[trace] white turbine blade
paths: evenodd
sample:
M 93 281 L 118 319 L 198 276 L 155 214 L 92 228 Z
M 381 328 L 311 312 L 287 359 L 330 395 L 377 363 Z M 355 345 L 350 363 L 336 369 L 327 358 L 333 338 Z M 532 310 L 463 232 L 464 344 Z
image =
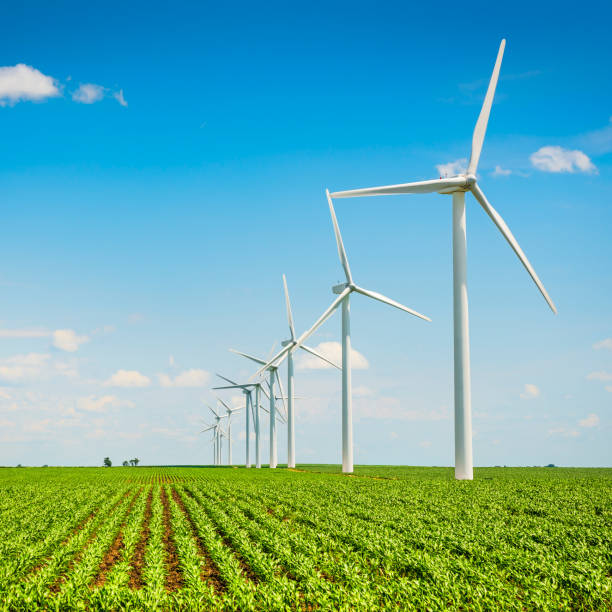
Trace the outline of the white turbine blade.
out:
M 476 174 L 478 164 L 485 136 L 490 113 L 494 97 L 500 71 L 506 40 L 502 39 L 486 95 L 473 133 L 472 148 L 467 173 L 470 174 Z
M 326 194 L 332 219 L 337 246 L 339 257 L 345 273 L 347 283 L 352 284 L 352 278 L 349 265 L 348 260 L 342 239 L 336 216 L 329 190 L 326 189 Z
M 454 187 L 460 186 L 464 186 L 466 182 L 464 177 L 451 177 L 394 185 L 334 192 L 331 195 L 332 198 L 345 198 L 383 195 L 406 194 L 418 194 L 433 193 Z
M 212 429 L 214 429 L 215 426 L 210 426 L 205 429 L 201 430 L 200 434 L 201 433 L 203 433 L 208 431 Z
M 226 402 L 225 402 L 220 398 L 216 396 L 215 396 L 216 398 L 226 409 L 227 410 L 231 412 L 232 409 L 228 406 Z
M 285 274 L 283 274 L 283 280 L 285 296 L 288 322 L 292 340 L 295 340 L 295 332 L 290 301 L 286 278 Z
M 232 385 L 238 385 L 238 383 L 217 373 L 216 376 L 224 380 Z
M 248 385 L 229 385 L 227 386 L 214 387 L 211 389 L 215 390 L 232 389 L 243 389 Z
M 209 405 L 207 407 L 209 408 L 216 418 L 219 418 L 219 414 Z
M 417 317 L 427 321 L 431 321 L 431 319 L 425 315 L 421 314 L 416 311 L 405 306 L 400 303 L 389 298 L 379 293 L 356 286 L 355 285 L 354 290 L 359 293 L 387 304 L 413 315 Z
M 299 347 L 307 352 L 308 352 L 336 368 L 341 370 L 342 368 L 334 362 L 327 358 L 325 356 L 304 344 Z
M 265 361 L 261 359 L 236 350 L 230 348 L 229 350 L 234 353 L 240 355 L 260 364 L 265 364 L 266 362 Z
M 487 200 L 484 194 L 477 184 L 471 186 L 471 192 L 497 227 L 516 254 L 538 288 L 551 309 L 557 315 L 557 310 L 535 271 L 510 230 L 503 219 Z

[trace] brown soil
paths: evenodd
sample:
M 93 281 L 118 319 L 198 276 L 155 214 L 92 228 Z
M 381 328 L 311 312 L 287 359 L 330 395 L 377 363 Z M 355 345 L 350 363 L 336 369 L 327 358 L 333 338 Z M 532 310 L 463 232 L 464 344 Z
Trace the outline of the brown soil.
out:
M 150 536 L 150 529 L 149 525 L 152 512 L 152 504 L 153 490 L 151 487 L 147 500 L 145 512 L 142 525 L 140 538 L 135 548 L 133 559 L 132 559 L 129 585 L 131 589 L 141 589 L 144 585 L 142 575 L 144 564 L 144 557 L 147 543 Z
M 107 575 L 110 570 L 118 560 L 124 547 L 123 536 L 123 531 L 127 523 L 129 516 L 136 501 L 141 495 L 142 487 L 132 499 L 128 508 L 125 519 L 119 528 L 118 533 L 110 548 L 107 552 L 100 565 L 97 575 L 92 582 L 92 586 L 99 588 L 103 586 L 106 580 Z
M 167 591 L 175 591 L 183 585 L 183 579 L 182 572 L 180 568 L 179 560 L 172 534 L 171 518 L 169 502 L 166 491 L 163 487 L 161 490 L 161 496 L 163 507 L 163 523 L 164 529 L 163 540 L 166 553 L 166 565 L 167 569 L 166 582 L 165 586 Z
M 202 560 L 200 578 L 204 581 L 210 583 L 217 594 L 223 593 L 227 588 L 222 578 L 216 565 L 210 556 L 197 532 L 196 526 L 192 518 L 189 514 L 185 506 L 183 501 L 175 489 L 173 487 L 172 492 L 172 496 L 175 501 L 187 520 L 191 528 L 193 535 L 195 541 Z

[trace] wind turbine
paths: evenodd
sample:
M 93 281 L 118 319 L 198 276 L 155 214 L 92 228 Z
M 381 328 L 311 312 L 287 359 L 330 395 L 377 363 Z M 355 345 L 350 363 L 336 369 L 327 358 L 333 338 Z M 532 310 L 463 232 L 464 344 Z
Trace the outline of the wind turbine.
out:
M 221 438 L 224 433 L 221 427 L 221 420 L 227 417 L 224 415 L 219 415 L 211 406 L 207 406 L 213 414 L 215 421 L 214 425 L 208 427 L 200 432 L 203 433 L 212 429 L 213 429 L 214 463 L 214 465 L 221 465 Z
M 217 397 L 217 399 L 223 406 L 226 410 L 226 414 L 228 421 L 227 431 L 228 443 L 228 465 L 232 466 L 232 448 L 231 425 L 231 417 L 233 413 L 241 410 L 246 407 L 230 408 L 223 400 Z M 248 402 L 247 400 L 246 409 L 248 415 Z
M 241 384 L 236 383 L 230 379 L 218 374 L 216 375 L 231 385 L 212 388 L 215 390 L 230 389 L 240 389 L 249 394 L 252 412 L 254 411 L 253 417 L 256 440 L 255 448 L 256 468 L 261 468 L 260 451 L 260 416 L 259 409 L 264 407 L 260 403 L 260 394 L 262 393 L 269 398 L 269 395 L 265 389 L 264 385 L 260 382 Z M 249 438 L 249 414 L 247 410 L 247 424 L 246 467 L 250 467 Z M 253 389 L 255 392 L 255 402 L 253 403 L 252 395 Z
M 350 295 L 355 292 L 377 300 L 420 318 L 430 322 L 429 318 L 379 293 L 357 286 L 353 281 L 346 253 L 330 195 L 327 190 L 327 197 L 340 259 L 346 278 L 346 282 L 332 287 L 333 293 L 338 295 L 327 310 L 322 314 L 312 327 L 300 336 L 291 347 L 286 346 L 266 364 L 259 371 L 272 367 L 271 364 L 278 364 L 279 360 L 290 350 L 302 345 L 304 341 L 326 321 L 341 304 L 342 308 L 342 469 L 344 473 L 353 473 L 353 437 L 352 414 L 351 363 L 350 318 Z
M 280 378 L 277 375 L 278 366 L 271 364 L 266 364 L 265 360 L 247 354 L 233 349 L 228 349 L 233 353 L 237 354 L 266 367 L 261 368 L 260 372 L 267 370 L 269 373 L 269 380 L 268 384 L 269 388 L 270 438 L 269 442 L 270 450 L 269 467 L 275 469 L 277 466 L 277 450 L 276 427 L 276 408 L 274 388 L 274 383 L 277 382 L 281 393 L 281 398 L 285 396 Z
M 453 294 L 454 316 L 454 386 L 455 408 L 455 478 L 471 480 L 473 476 L 469 339 L 468 311 L 465 193 L 469 190 L 507 241 L 531 277 L 551 309 L 556 314 L 557 310 L 536 273 L 506 223 L 489 202 L 477 182 L 477 169 L 496 88 L 506 41 L 502 39 L 484 102 L 473 133 L 471 153 L 468 167 L 465 173 L 454 177 L 386 186 L 337 192 L 331 194 L 333 198 L 342 198 L 379 195 L 439 193 L 452 194 L 453 210 Z

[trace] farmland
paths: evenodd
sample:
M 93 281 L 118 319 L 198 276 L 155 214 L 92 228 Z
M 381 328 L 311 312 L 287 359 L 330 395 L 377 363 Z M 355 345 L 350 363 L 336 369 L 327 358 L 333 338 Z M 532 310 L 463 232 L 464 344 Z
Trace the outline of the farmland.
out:
M 448 468 L 358 467 L 353 477 L 340 475 L 336 466 L 298 466 L 298 471 L 236 468 L 10 468 L 0 469 L 0 604 L 5 610 L 60 609 L 375 609 L 388 608 L 415 609 L 612 609 L 612 469 L 480 468 L 472 482 L 455 482 Z

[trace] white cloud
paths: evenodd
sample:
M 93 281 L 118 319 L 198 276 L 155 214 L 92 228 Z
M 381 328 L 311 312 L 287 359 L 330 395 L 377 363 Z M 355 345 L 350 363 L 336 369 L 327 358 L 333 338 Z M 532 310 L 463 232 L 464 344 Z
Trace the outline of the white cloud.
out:
M 326 369 L 332 369 L 333 366 L 313 355 L 302 352 L 302 353 L 296 361 L 296 368 L 300 370 L 313 369 L 313 370 Z M 321 343 L 314 349 L 328 359 L 339 365 L 341 364 L 342 356 L 341 342 L 331 341 Z M 369 363 L 363 354 L 352 348 L 351 351 L 352 365 L 352 369 L 369 369 Z
M 530 156 L 530 160 L 533 166 L 541 171 L 554 173 L 567 172 L 572 173 L 576 172 L 591 173 L 597 173 L 597 169 L 586 154 L 579 150 L 571 150 L 565 149 L 559 146 L 546 146 L 541 148 Z
M 607 338 L 594 344 L 593 347 L 596 350 L 604 348 L 607 349 L 612 350 L 612 338 Z
M 60 95 L 55 79 L 42 73 L 38 70 L 30 66 L 23 64 L 16 64 L 18 65 L 0 67 L 0 106 L 12 105 L 22 100 L 41 101 L 50 97 L 56 97 Z
M 50 332 L 46 330 L 42 329 L 0 329 L 0 338 L 39 338 L 46 337 L 50 336 Z
M 130 371 L 121 369 L 111 376 L 104 384 L 105 386 L 126 387 L 145 387 L 150 385 L 150 379 L 146 376 L 137 371 Z
M 432 442 L 428 440 L 424 440 L 419 443 L 419 446 L 423 448 L 427 448 L 431 447 L 432 443 Z
M 125 400 L 121 400 L 115 396 L 111 395 L 107 395 L 96 398 L 92 395 L 87 397 L 78 398 L 77 405 L 79 409 L 88 412 L 96 412 L 101 413 L 106 412 L 109 407 L 133 407 L 135 403 Z
M 577 437 L 581 434 L 577 430 L 569 429 L 565 427 L 558 427 L 547 430 L 549 435 L 558 435 L 564 437 Z
M 603 371 L 595 371 L 597 372 L 592 372 L 587 375 L 587 380 L 596 380 L 604 382 L 608 381 L 612 381 L 612 373 L 607 372 Z
M 585 418 L 579 421 L 580 426 L 585 428 L 589 428 L 598 426 L 600 422 L 598 415 L 594 413 L 591 413 Z
M 512 171 L 508 169 L 505 169 L 498 165 L 496 165 L 496 166 L 493 172 L 492 171 L 492 176 L 507 176 L 513 173 L 512 172 Z
M 203 387 L 210 381 L 210 373 L 201 369 L 189 369 L 179 374 L 173 378 L 165 374 L 158 374 L 159 380 L 162 387 Z
M 75 331 L 70 329 L 61 329 L 53 332 L 53 346 L 67 352 L 73 352 L 77 351 L 80 345 L 89 341 L 87 336 L 78 336 Z
M 46 354 L 30 353 L 31 354 L 18 355 L 5 359 L 0 362 L 0 379 L 13 382 L 37 377 L 50 358 L 50 355 Z
M 390 431 L 389 438 L 392 439 L 397 439 L 399 438 L 399 434 L 397 432 L 393 431 L 391 433 Z
M 536 385 L 532 384 L 525 384 L 523 393 L 519 394 L 522 399 L 532 399 L 536 398 L 540 396 L 540 390 Z
M 124 97 L 122 88 L 119 91 L 114 93 L 113 96 L 121 106 L 126 107 L 128 106 L 128 104 Z
M 76 368 L 72 364 L 61 362 L 55 362 L 55 368 L 58 374 L 70 378 L 75 378 L 78 376 L 78 372 Z
M 353 398 L 359 398 L 370 397 L 374 395 L 374 391 L 368 387 L 364 385 L 359 385 L 361 386 L 354 387 L 352 391 Z
M 455 161 L 444 164 L 440 164 L 436 165 L 436 169 L 441 177 L 447 177 L 465 173 L 467 169 L 467 158 L 462 158 Z
M 607 386 L 606 385 L 605 390 L 608 392 L 612 393 L 612 386 Z
M 103 99 L 105 91 L 105 88 L 99 85 L 88 83 L 86 84 L 81 84 L 78 89 L 73 92 L 72 97 L 73 101 L 85 104 L 91 104 L 99 101 Z

